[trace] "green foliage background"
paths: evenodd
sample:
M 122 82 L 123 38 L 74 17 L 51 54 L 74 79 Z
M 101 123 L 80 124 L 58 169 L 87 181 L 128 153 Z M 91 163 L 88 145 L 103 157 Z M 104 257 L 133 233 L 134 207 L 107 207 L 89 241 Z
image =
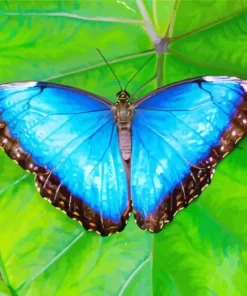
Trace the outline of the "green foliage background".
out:
M 58 295 L 142 295 L 216 295 L 233 296 L 247 295 L 247 225 L 246 221 L 247 207 L 247 159 L 246 154 L 247 140 L 240 143 L 241 149 L 237 149 L 218 166 L 212 183 L 203 193 L 200 198 L 183 211 L 158 236 L 141 231 L 131 219 L 124 232 L 105 238 L 86 232 L 76 223 L 42 199 L 36 191 L 33 181 L 34 177 L 23 171 L 1 151 L 0 156 L 0 273 L 0 295 Z M 74 86 L 100 94 L 114 101 L 119 86 L 95 49 L 99 47 L 124 85 L 154 51 L 154 43 L 166 36 L 169 43 L 167 50 L 152 60 L 130 85 L 128 90 L 132 93 L 139 88 L 138 97 L 160 86 L 187 78 L 204 75 L 229 75 L 247 78 L 247 1 L 209 0 L 184 0 L 88 1 L 14 1 L 0 1 L 0 82 L 24 80 L 44 80 Z

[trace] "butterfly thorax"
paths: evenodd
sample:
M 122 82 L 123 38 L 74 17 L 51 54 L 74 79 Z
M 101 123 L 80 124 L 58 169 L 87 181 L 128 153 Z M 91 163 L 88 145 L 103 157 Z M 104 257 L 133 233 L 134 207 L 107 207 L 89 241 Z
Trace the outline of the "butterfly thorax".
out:
M 114 109 L 115 113 L 115 119 L 117 123 L 118 130 L 119 136 L 119 143 L 122 156 L 122 158 L 126 161 L 130 160 L 131 152 L 131 123 L 133 115 L 133 109 L 131 104 L 129 101 L 130 96 L 128 92 L 124 90 L 123 90 L 117 93 L 117 101 L 116 105 Z

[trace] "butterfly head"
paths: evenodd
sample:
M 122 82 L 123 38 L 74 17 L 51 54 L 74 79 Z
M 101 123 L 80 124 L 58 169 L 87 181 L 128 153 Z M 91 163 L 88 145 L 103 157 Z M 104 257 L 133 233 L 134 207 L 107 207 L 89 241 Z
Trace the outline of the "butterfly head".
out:
M 130 95 L 126 90 L 122 90 L 118 92 L 117 95 L 117 103 L 126 103 L 124 102 L 128 103 L 129 101 Z

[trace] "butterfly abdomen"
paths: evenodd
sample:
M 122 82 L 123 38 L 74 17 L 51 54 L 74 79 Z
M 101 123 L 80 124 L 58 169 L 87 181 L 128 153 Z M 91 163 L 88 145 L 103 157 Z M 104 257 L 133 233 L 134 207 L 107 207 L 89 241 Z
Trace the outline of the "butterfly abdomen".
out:
M 117 94 L 118 100 L 116 105 L 115 114 L 115 119 L 117 123 L 118 127 L 119 139 L 119 144 L 123 160 L 127 161 L 130 160 L 131 156 L 131 125 L 133 114 L 132 107 L 129 101 L 129 95 L 126 91 L 122 91 Z
M 130 159 L 131 155 L 131 127 L 132 113 L 129 109 L 128 105 L 119 104 L 117 107 L 117 120 L 118 126 L 119 140 L 119 144 L 123 160 L 127 161 Z
M 120 127 L 119 132 L 119 143 L 122 156 L 123 160 L 128 161 L 130 159 L 131 155 L 131 130 L 129 129 L 121 129 Z

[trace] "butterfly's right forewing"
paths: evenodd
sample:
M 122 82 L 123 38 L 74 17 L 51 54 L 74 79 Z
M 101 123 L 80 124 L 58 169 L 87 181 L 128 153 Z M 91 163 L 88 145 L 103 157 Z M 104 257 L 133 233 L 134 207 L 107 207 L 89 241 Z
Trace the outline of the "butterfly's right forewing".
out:
M 92 94 L 72 88 L 49 83 L 29 82 L 0 85 L 0 144 L 11 158 L 15 160 L 25 169 L 37 174 L 36 183 L 42 196 L 50 200 L 53 205 L 62 209 L 70 216 L 82 222 L 85 228 L 93 230 L 105 235 L 119 231 L 124 228 L 129 215 L 130 207 L 128 196 L 128 190 L 127 179 L 120 151 L 116 126 L 110 103 Z

